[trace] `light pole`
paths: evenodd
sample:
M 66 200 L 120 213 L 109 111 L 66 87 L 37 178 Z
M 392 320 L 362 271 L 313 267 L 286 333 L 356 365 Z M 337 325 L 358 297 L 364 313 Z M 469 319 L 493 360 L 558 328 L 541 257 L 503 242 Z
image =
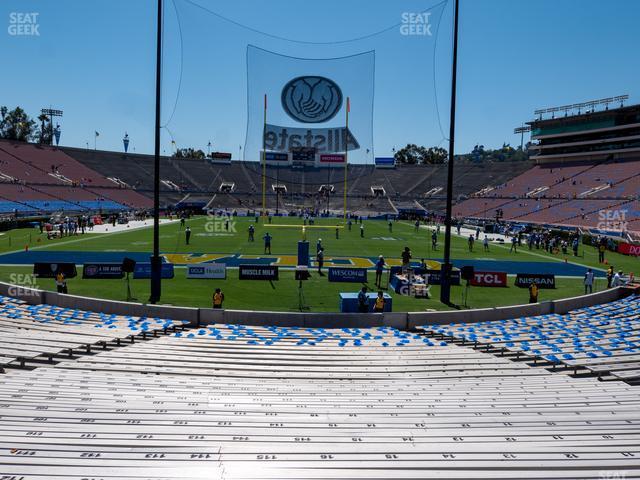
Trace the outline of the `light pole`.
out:
M 54 117 L 62 117 L 63 115 L 63 111 L 58 109 L 54 109 L 50 108 L 48 109 L 44 108 L 46 109 L 41 109 L 41 114 L 46 116 L 49 118 L 50 126 L 51 126 L 50 145 L 53 145 L 53 123 Z
M 210 156 L 211 152 L 212 143 L 210 140 L 207 145 L 207 156 Z
M 127 133 L 125 131 L 125 134 L 123 138 L 123 143 L 125 154 L 128 152 L 129 143 L 130 143 L 129 137 Z

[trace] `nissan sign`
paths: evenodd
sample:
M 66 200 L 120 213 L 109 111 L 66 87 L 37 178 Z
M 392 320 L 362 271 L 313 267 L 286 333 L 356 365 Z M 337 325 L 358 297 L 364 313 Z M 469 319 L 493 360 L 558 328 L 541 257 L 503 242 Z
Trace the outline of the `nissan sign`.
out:
M 533 283 L 537 285 L 541 289 L 555 289 L 555 274 L 523 274 L 519 273 L 516 277 L 515 286 L 522 288 L 527 288 Z

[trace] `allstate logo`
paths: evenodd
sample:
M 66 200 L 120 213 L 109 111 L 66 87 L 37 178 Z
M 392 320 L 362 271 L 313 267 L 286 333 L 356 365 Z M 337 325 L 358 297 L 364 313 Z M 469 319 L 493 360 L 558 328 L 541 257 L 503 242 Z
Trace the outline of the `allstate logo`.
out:
M 329 120 L 337 114 L 342 105 L 342 91 L 334 81 L 322 76 L 301 76 L 293 79 L 284 86 L 281 96 L 282 105 L 287 114 L 293 119 L 303 123 L 321 123 Z

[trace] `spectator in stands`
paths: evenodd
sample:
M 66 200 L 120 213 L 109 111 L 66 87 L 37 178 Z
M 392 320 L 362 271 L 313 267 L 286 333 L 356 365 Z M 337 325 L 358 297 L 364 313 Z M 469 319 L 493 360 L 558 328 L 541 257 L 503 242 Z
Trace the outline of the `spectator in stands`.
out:
M 538 301 L 538 292 L 539 290 L 537 285 L 533 282 L 531 282 L 529 286 L 529 303 L 537 303 Z
M 224 294 L 221 290 L 220 288 L 216 288 L 212 298 L 213 308 L 216 309 L 221 309 L 225 298 Z
M 189 226 L 187 226 L 185 230 L 185 241 L 186 245 L 189 245 L 191 234 L 191 230 Z
M 320 248 L 317 252 L 316 256 L 316 260 L 318 268 L 318 274 L 321 276 L 325 276 L 322 272 L 322 268 L 324 264 L 324 249 L 325 248 L 321 247 Z
M 584 277 L 584 285 L 585 295 L 588 293 L 593 293 L 594 274 L 591 268 L 589 268 L 585 274 Z
M 248 232 L 248 241 L 250 242 L 254 242 L 255 240 L 254 236 L 255 232 L 255 229 L 253 224 L 252 223 L 249 227 Z
M 383 313 L 384 311 L 385 301 L 383 292 L 380 289 L 374 303 L 374 309 L 373 309 L 375 313 Z
M 360 237 L 363 238 L 364 238 L 364 227 L 361 223 L 360 228 Z
M 487 236 L 485 233 L 483 240 L 483 248 L 484 252 L 489 252 L 489 241 Z
M 266 233 L 263 237 L 264 243 L 264 253 L 272 254 L 271 253 L 271 245 L 272 237 L 267 231 Z
M 68 293 L 67 286 L 66 277 L 64 273 L 61 269 L 58 269 L 55 282 L 56 284 L 58 294 L 59 293 L 67 294 Z
M 383 255 L 379 255 L 379 257 L 376 263 L 375 278 L 375 285 L 379 287 L 381 287 L 381 283 L 383 271 L 386 264 Z
M 369 309 L 369 299 L 367 293 L 367 287 L 365 286 L 364 285 L 358 294 L 357 298 L 358 302 L 358 311 L 361 313 L 368 313 Z
M 469 252 L 473 252 L 474 242 L 475 244 L 475 239 L 473 234 L 470 234 L 468 240 L 468 244 Z
M 609 265 L 606 275 L 607 281 L 607 288 L 611 288 L 614 275 L 614 267 L 613 265 Z

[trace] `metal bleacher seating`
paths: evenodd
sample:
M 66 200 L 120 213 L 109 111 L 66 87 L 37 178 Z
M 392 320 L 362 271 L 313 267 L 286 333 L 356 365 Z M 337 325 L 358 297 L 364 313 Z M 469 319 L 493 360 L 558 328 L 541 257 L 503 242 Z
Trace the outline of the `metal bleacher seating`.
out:
M 0 342 L 0 367 L 17 364 L 24 365 L 28 362 L 47 360 L 51 361 L 60 356 L 71 357 L 79 351 L 90 352 L 92 348 L 107 348 L 108 343 L 113 342 L 119 345 L 122 340 L 133 342 L 136 337 L 144 337 L 182 327 L 182 323 L 165 320 L 96 313 L 48 305 L 30 305 L 21 300 L 0 296 L 0 334 L 3 338 Z
M 578 309 L 563 315 L 555 314 L 470 324 L 426 325 L 420 328 L 431 334 L 456 339 L 489 349 L 495 349 L 544 360 L 556 366 L 562 366 L 575 370 L 580 368 L 596 374 L 601 378 L 609 378 L 636 382 L 640 380 L 640 296 L 634 295 L 621 300 L 597 306 Z
M 636 478 L 640 473 L 640 399 L 637 388 L 621 382 L 599 382 L 594 378 L 574 378 L 426 336 L 385 327 L 366 329 L 326 329 L 209 325 L 124 344 L 29 370 L 10 367 L 0 378 L 0 475 L 10 479 L 91 478 L 323 479 L 428 478 Z M 50 313 L 48 305 L 37 312 L 43 316 L 60 315 L 59 328 L 77 328 L 63 323 L 63 312 Z

